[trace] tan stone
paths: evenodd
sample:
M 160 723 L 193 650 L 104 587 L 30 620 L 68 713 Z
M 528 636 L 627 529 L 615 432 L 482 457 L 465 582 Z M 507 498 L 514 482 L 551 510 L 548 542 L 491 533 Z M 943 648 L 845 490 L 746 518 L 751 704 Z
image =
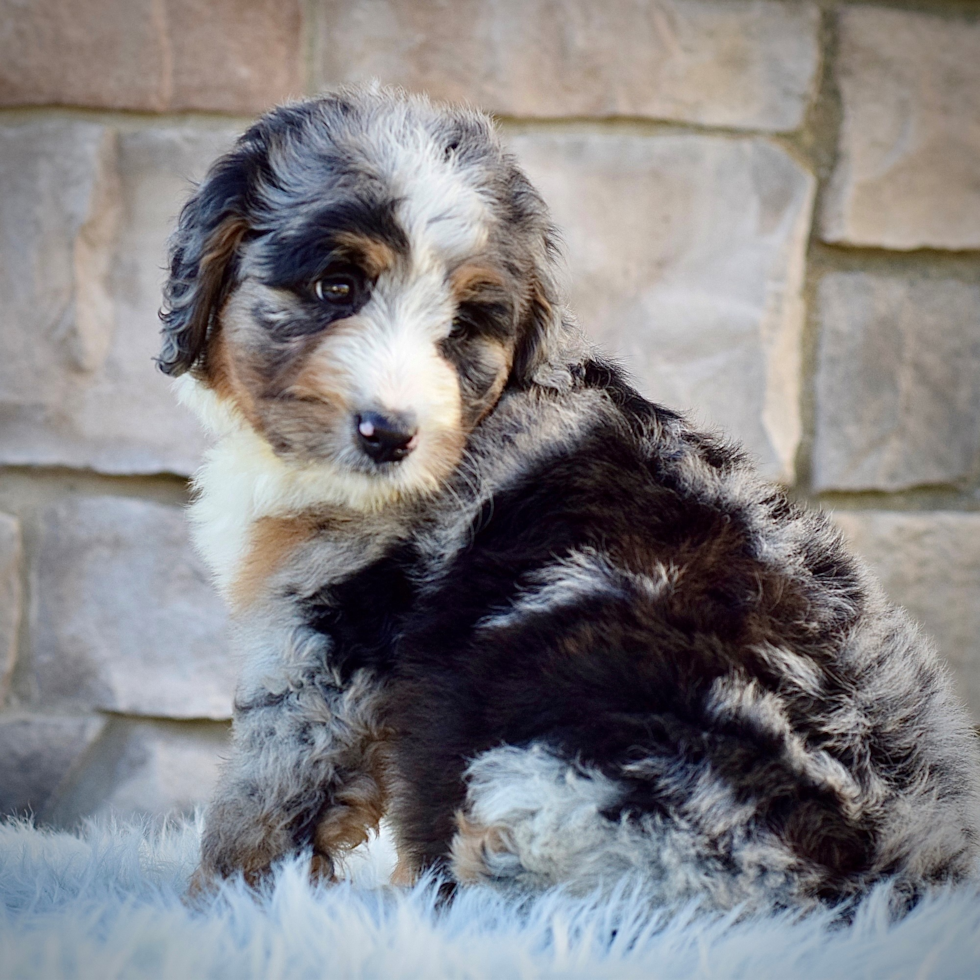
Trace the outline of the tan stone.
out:
M 63 120 L 50 120 L 0 128 L 0 340 L 6 356 L 0 362 L 0 462 L 25 465 L 64 465 L 110 472 L 192 472 L 205 443 L 194 418 L 175 404 L 166 378 L 155 370 L 152 359 L 159 351 L 159 306 L 168 231 L 189 189 L 188 178 L 200 177 L 209 161 L 233 138 L 231 129 L 186 127 L 140 130 L 119 135 L 99 125 Z
M 18 632 L 20 627 L 22 594 L 21 583 L 21 564 L 22 554 L 20 525 L 16 518 L 0 512 L 0 703 L 5 698 L 17 656 Z
M 827 241 L 901 249 L 928 247 L 959 249 L 980 247 L 980 41 L 980 22 L 948 19 L 917 12 L 855 6 L 842 9 L 839 19 L 840 42 L 837 75 L 843 106 L 839 154 L 822 215 L 822 233 Z
M 817 490 L 897 489 L 958 481 L 975 472 L 980 451 L 980 285 L 950 280 L 914 280 L 855 272 L 826 275 L 819 288 L 820 335 L 816 379 L 816 409 L 813 480 Z
M 228 755 L 230 726 L 221 723 L 148 721 L 125 719 L 113 719 L 86 758 L 61 785 L 42 812 L 43 819 L 56 825 L 71 826 L 84 817 L 127 819 L 138 816 L 156 818 L 177 814 L 188 814 L 208 801 L 216 784 L 220 760 Z
M 0 0 L 0 105 L 76 105 L 156 111 L 202 109 L 250 114 L 302 93 L 301 13 L 298 0 L 87 0 L 30 0 Z
M 503 115 L 524 117 L 633 116 L 773 131 L 794 129 L 801 124 L 819 63 L 818 39 L 819 15 L 815 4 L 721 0 L 478 0 L 320 0 L 316 3 L 314 73 L 318 87 L 374 79 L 428 92 L 434 97 L 468 101 Z
M 910 612 L 938 642 L 939 651 L 951 665 L 958 690 L 968 703 L 975 723 L 980 724 L 980 513 L 853 511 L 836 513 L 835 517 L 856 551 L 870 563 L 891 598 Z
M 0 814 L 41 812 L 56 791 L 70 776 L 102 729 L 104 722 L 97 717 L 63 717 L 17 713 L 0 716 Z
M 225 613 L 210 584 L 205 569 L 189 548 L 184 516 L 180 509 L 142 500 L 112 497 L 70 498 L 43 511 L 41 534 L 33 573 L 32 638 L 31 666 L 37 701 L 47 709 L 91 709 L 174 718 L 230 718 L 235 672 L 228 650 Z
M 0 438 L 6 440 L 8 426 L 17 422 L 9 417 L 11 403 L 20 403 L 29 414 L 41 398 L 57 399 L 67 373 L 87 371 L 104 350 L 108 328 L 108 267 L 118 216 L 115 135 L 100 125 L 49 120 L 25 125 L 0 128 L 0 335 L 4 356 L 0 361 L 0 389 L 5 423 Z M 76 315 L 79 304 L 87 309 L 80 317 Z
M 744 442 L 770 477 L 790 481 L 800 432 L 799 403 L 803 265 L 814 190 L 814 179 L 784 152 L 762 139 L 734 139 L 697 135 L 634 135 L 568 132 L 519 135 L 512 140 L 514 149 L 548 202 L 567 242 L 571 304 L 583 327 L 609 352 L 622 360 L 646 396 L 723 428 Z

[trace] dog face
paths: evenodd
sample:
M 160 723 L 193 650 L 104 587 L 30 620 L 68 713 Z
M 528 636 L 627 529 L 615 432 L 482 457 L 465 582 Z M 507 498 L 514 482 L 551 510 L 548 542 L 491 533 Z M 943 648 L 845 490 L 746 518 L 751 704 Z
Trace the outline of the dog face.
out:
M 514 162 L 502 151 L 488 118 L 473 112 L 435 107 L 423 99 L 378 89 L 348 92 L 275 110 L 247 131 L 230 153 L 218 160 L 182 213 L 172 243 L 160 367 L 170 375 L 189 374 L 292 466 L 324 465 L 350 481 L 372 484 L 372 497 L 434 490 L 458 463 L 470 430 L 492 409 L 506 385 L 525 385 L 542 359 L 558 315 L 552 271 L 556 243 L 544 206 Z

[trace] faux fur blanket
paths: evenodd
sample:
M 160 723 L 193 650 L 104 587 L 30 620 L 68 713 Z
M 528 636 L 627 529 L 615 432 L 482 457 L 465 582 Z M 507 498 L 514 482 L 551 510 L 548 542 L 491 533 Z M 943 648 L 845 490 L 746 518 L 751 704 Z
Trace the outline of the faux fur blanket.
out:
M 311 888 L 298 862 L 285 864 L 268 893 L 260 898 L 232 885 L 204 909 L 190 910 L 180 900 L 196 859 L 199 825 L 184 821 L 154 832 L 140 825 L 88 826 L 76 834 L 50 832 L 17 822 L 0 825 L 0 976 L 3 980 L 148 978 L 262 980 L 321 978 L 604 978 L 656 980 L 806 978 L 974 978 L 980 976 L 980 886 L 935 893 L 899 922 L 890 921 L 886 889 L 880 889 L 863 904 L 851 925 L 835 927 L 830 916 L 744 918 L 699 914 L 693 909 L 651 911 L 640 895 L 624 887 L 612 898 L 575 899 L 556 891 L 524 902 L 480 888 L 465 889 L 451 904 L 440 906 L 431 880 L 405 892 L 383 886 L 392 862 L 391 846 L 382 838 L 351 861 L 351 880 L 333 887 Z

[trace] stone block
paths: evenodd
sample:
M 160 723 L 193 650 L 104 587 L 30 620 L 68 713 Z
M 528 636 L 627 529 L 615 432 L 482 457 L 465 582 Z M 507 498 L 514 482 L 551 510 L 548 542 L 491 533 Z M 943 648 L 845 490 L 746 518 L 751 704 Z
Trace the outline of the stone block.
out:
M 0 463 L 23 465 L 64 465 L 113 473 L 192 472 L 205 444 L 195 419 L 175 403 L 166 378 L 156 371 L 152 360 L 159 350 L 159 307 L 168 232 L 190 187 L 188 178 L 200 178 L 211 159 L 233 139 L 230 128 L 171 127 L 118 134 L 100 125 L 68 120 L 49 120 L 0 128 L 0 345 L 6 353 L 0 365 Z
M 41 813 L 42 819 L 55 825 L 69 827 L 86 817 L 128 819 L 138 816 L 156 818 L 177 814 L 191 814 L 196 807 L 207 804 L 216 783 L 221 758 L 228 755 L 230 726 L 222 723 L 149 721 L 116 718 L 111 720 L 85 759 L 62 784 Z
M 190 549 L 182 510 L 142 500 L 113 497 L 70 498 L 44 511 L 32 582 L 31 665 L 37 700 L 47 709 L 99 709 L 122 713 L 180 718 L 230 718 L 235 671 L 228 652 L 225 614 L 202 565 Z
M 5 699 L 17 656 L 18 634 L 22 613 L 21 564 L 22 554 L 20 526 L 16 518 L 0 512 L 0 703 Z
M 0 6 L 0 105 L 75 105 L 153 111 L 200 109 L 252 114 L 302 92 L 301 10 L 299 0 L 133 0 L 73 0 L 67 5 L 59 0 L 4 1 Z
M 955 482 L 974 473 L 980 452 L 980 285 L 950 280 L 910 280 L 859 272 L 827 274 L 818 288 L 820 335 L 817 360 L 814 460 L 814 483 L 816 490 L 898 490 L 914 486 Z
M 732 139 L 705 135 L 638 135 L 595 133 L 529 133 L 514 137 L 513 148 L 551 207 L 567 243 L 571 306 L 588 333 L 626 366 L 646 396 L 724 429 L 744 442 L 768 476 L 790 482 L 800 433 L 799 399 L 803 269 L 814 190 L 814 178 L 782 150 L 759 138 Z
M 975 724 L 980 725 L 980 514 L 953 512 L 914 512 L 848 511 L 834 515 L 856 552 L 864 557 L 878 576 L 891 599 L 906 608 L 938 642 L 938 649 L 951 666 L 959 693 L 967 701 Z
M 104 724 L 102 719 L 95 717 L 63 717 L 18 713 L 0 716 L 0 814 L 41 813 L 61 783 L 65 782 L 98 736 Z
M 751 0 L 604 0 L 335 0 L 317 0 L 314 27 L 314 78 L 319 87 L 378 79 L 446 99 L 467 101 L 508 117 L 628 116 L 770 131 L 792 130 L 800 126 L 813 86 L 819 60 L 817 6 L 804 2 L 788 4 Z
M 103 126 L 84 122 L 46 120 L 25 125 L 0 127 L 0 283 L 0 327 L 5 355 L 0 364 L 0 383 L 5 413 L 16 403 L 31 404 L 31 399 L 58 397 L 67 371 L 83 371 L 101 358 L 107 337 L 108 274 L 118 217 L 115 135 Z M 79 305 L 85 311 L 80 318 L 75 314 Z
M 843 109 L 838 158 L 822 213 L 822 234 L 827 241 L 895 249 L 938 248 L 963 249 L 980 247 L 980 118 L 976 102 L 980 84 L 980 22 L 944 18 L 918 12 L 855 6 L 840 11 L 837 74 Z

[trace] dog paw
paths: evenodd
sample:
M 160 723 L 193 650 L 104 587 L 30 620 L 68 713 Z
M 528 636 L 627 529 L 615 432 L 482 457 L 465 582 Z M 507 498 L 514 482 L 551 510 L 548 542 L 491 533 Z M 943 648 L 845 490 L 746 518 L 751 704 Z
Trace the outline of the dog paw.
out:
M 317 852 L 312 855 L 310 866 L 310 880 L 313 885 L 333 884 L 339 880 L 337 876 L 335 863 L 329 855 Z
M 411 858 L 404 856 L 399 856 L 398 860 L 395 867 L 390 876 L 389 882 L 392 886 L 408 888 L 414 885 L 418 878 L 418 869 L 415 862 Z
M 455 879 L 462 884 L 513 879 L 521 872 L 521 865 L 508 828 L 497 825 L 486 826 L 458 812 L 456 818 L 458 830 L 451 843 L 450 851 L 452 872 Z
M 199 865 L 190 877 L 187 888 L 182 898 L 183 904 L 192 909 L 200 909 L 209 904 L 218 891 L 220 882 L 216 876 L 202 865 Z

